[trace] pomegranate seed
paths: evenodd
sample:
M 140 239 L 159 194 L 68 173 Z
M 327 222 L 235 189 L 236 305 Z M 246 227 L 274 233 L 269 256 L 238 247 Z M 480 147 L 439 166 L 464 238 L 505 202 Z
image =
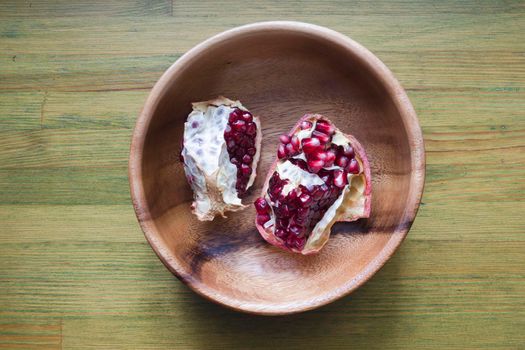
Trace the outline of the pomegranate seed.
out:
M 336 157 L 336 155 L 334 151 L 332 150 L 328 150 L 326 153 L 325 166 L 329 167 L 332 166 Z
M 280 217 L 282 218 L 277 219 L 277 225 L 280 227 L 284 227 L 282 228 L 288 227 L 289 219 L 285 217 Z
M 303 130 L 310 129 L 312 127 L 312 123 L 307 121 L 303 121 L 300 126 L 301 129 Z
M 295 241 L 295 247 L 298 249 L 303 249 L 304 246 L 306 242 L 306 237 L 297 237 Z
M 344 168 L 348 165 L 349 161 L 349 158 L 343 155 L 343 156 L 338 157 L 335 162 L 336 165 L 341 167 Z
M 248 165 L 251 164 L 252 160 L 251 155 L 250 157 L 247 153 L 246 155 L 244 155 L 242 159 L 243 163 L 248 164 Z
M 224 131 L 224 136 L 229 136 L 231 134 L 232 130 L 231 126 L 228 124 L 227 124 Z
M 270 220 L 270 216 L 267 214 L 258 214 L 256 218 L 257 222 L 259 225 L 263 225 L 265 223 Z
M 242 158 L 244 155 L 244 150 L 242 148 L 238 148 L 235 153 L 238 158 L 241 159 L 242 159 Z
M 354 158 L 355 154 L 352 146 L 348 145 L 344 145 L 346 146 L 343 146 L 343 154 L 350 159 Z
M 282 185 L 279 185 L 275 187 L 272 190 L 272 194 L 277 195 L 279 195 L 283 187 Z
M 286 241 L 286 245 L 289 247 L 293 247 L 291 248 L 295 247 L 295 237 L 291 235 L 289 236 L 288 237 Z
M 281 143 L 286 144 L 290 143 L 290 137 L 288 135 L 284 134 L 279 137 L 279 138 L 281 142 Z
M 299 138 L 295 135 L 291 138 L 291 143 L 293 146 L 293 148 L 297 151 L 301 150 L 300 149 L 300 142 Z
M 318 186 L 313 193 L 312 191 L 312 195 L 315 200 L 318 200 L 322 198 L 324 194 L 324 193 Z
M 303 207 L 305 207 L 309 206 L 312 202 L 312 198 L 309 194 L 305 193 L 304 193 L 299 197 L 300 203 L 301 203 Z
M 318 138 L 313 138 L 315 137 L 311 138 L 305 138 L 302 140 L 302 144 L 303 152 L 306 154 L 310 154 L 320 147 L 321 144 Z
M 312 160 L 308 160 L 308 166 L 311 172 L 316 173 L 317 173 L 322 169 L 324 165 L 324 161 L 323 160 L 319 160 L 313 159 Z
M 286 153 L 285 146 L 284 144 L 280 144 L 278 148 L 277 155 L 279 159 L 281 159 L 285 157 L 286 157 Z
M 319 131 L 315 130 L 312 134 L 312 137 L 314 137 L 318 138 L 321 144 L 325 144 L 331 141 L 331 136 L 329 136 Z
M 275 232 L 275 236 L 281 239 L 285 238 L 286 234 L 286 232 L 282 229 L 276 229 Z
M 291 201 L 295 200 L 298 196 L 297 191 L 295 190 L 289 192 L 288 197 Z
M 299 208 L 297 211 L 297 217 L 296 219 L 302 218 L 303 219 L 307 216 L 308 212 L 308 209 L 304 208 Z
M 318 175 L 325 183 L 329 183 L 329 179 L 331 178 L 331 173 L 330 171 L 325 169 L 321 169 L 318 173 Z
M 337 170 L 334 170 L 334 179 L 333 181 L 335 186 L 342 188 L 347 185 L 347 177 L 344 171 L 339 169 L 335 169 Z
M 247 122 L 251 122 L 253 119 L 251 113 L 244 111 L 246 112 L 243 112 L 242 116 L 243 120 Z
M 289 144 L 286 144 L 285 149 L 287 155 L 292 156 L 296 154 L 296 151 L 291 143 L 287 143 Z
M 234 133 L 232 136 L 235 141 L 235 142 L 239 143 L 243 140 L 244 136 L 242 133 Z
M 345 170 L 350 173 L 354 174 L 358 174 L 359 172 L 359 165 L 356 159 L 354 158 L 352 159 L 351 159 L 346 169 Z
M 283 204 L 280 208 L 280 214 L 284 217 L 288 217 L 290 216 L 290 212 L 288 206 L 285 204 Z
M 325 151 L 318 149 L 317 150 L 313 152 L 310 156 L 311 158 L 325 161 L 327 158 L 327 154 Z
M 265 198 L 261 197 L 254 202 L 254 204 L 255 208 L 258 214 L 263 214 L 267 212 L 269 208 L 269 205 Z
M 250 156 L 254 156 L 256 152 L 256 149 L 252 147 L 248 149 L 247 152 Z
M 246 134 L 247 133 L 249 135 L 255 135 L 256 133 L 256 127 L 255 123 L 251 122 L 249 122 L 247 126 Z
M 329 123 L 330 122 L 323 120 L 321 120 L 317 122 L 316 127 L 315 129 L 329 136 L 332 136 L 335 132 L 335 127 Z
M 293 234 L 297 236 L 299 236 L 301 234 L 302 228 L 299 226 L 294 224 L 289 227 L 289 231 Z
M 235 148 L 236 145 L 235 140 L 231 139 L 227 141 L 227 147 L 228 149 L 232 149 Z
M 245 175 L 246 177 L 250 175 L 252 171 L 251 167 L 246 164 L 242 164 L 241 167 L 241 171 L 244 177 Z
M 239 162 L 237 158 L 233 157 L 230 159 L 230 162 L 235 165 L 239 164 Z
M 239 131 L 242 132 L 246 131 L 246 123 L 242 120 L 237 120 L 232 123 L 232 127 L 235 131 Z

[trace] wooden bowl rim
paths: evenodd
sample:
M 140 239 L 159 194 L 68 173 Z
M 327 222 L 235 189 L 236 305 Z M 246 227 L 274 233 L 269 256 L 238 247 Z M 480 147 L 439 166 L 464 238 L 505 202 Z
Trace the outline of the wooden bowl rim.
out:
M 197 45 L 184 54 L 170 67 L 165 72 L 153 87 L 136 122 L 131 142 L 128 174 L 132 201 L 137 218 L 147 240 L 159 258 L 170 271 L 198 294 L 212 301 L 238 311 L 264 315 L 280 315 L 296 313 L 320 307 L 336 300 L 352 292 L 371 278 L 389 259 L 405 238 L 416 216 L 424 188 L 425 176 L 425 153 L 422 132 L 414 109 L 401 85 L 383 62 L 362 45 L 340 33 L 322 26 L 294 21 L 270 21 L 249 24 L 234 28 L 215 35 Z M 331 290 L 320 296 L 299 302 L 292 302 L 285 304 L 269 304 L 263 305 L 259 302 L 240 301 L 211 289 L 205 284 L 185 273 L 176 257 L 172 255 L 160 236 L 153 222 L 149 220 L 150 214 L 142 181 L 142 164 L 145 139 L 152 118 L 165 88 L 179 74 L 196 58 L 205 54 L 208 49 L 239 36 L 254 34 L 262 31 L 269 32 L 273 31 L 299 33 L 325 40 L 345 49 L 362 62 L 386 89 L 400 114 L 408 137 L 412 160 L 411 186 L 407 198 L 407 204 L 401 222 L 409 223 L 396 228 L 384 248 L 357 276 L 338 288 Z

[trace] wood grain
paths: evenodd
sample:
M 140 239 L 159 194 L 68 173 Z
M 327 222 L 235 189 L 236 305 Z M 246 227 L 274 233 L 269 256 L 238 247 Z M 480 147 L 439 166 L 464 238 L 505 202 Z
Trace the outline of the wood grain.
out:
M 5 1 L 0 4 L 0 248 L 0 343 L 3 348 L 182 348 L 187 349 L 266 348 L 269 344 L 291 349 L 315 346 L 330 349 L 354 348 L 433 349 L 520 349 L 525 345 L 525 308 L 524 239 L 525 111 L 524 2 L 518 1 L 455 2 L 399 1 L 364 2 L 316 1 L 291 2 L 263 1 L 249 7 L 233 0 L 225 3 L 174 1 L 171 12 L 160 2 L 104 2 L 104 6 L 87 2 Z M 237 314 L 204 301 L 171 276 L 144 241 L 131 209 L 126 172 L 131 129 L 151 86 L 171 63 L 195 44 L 220 31 L 257 20 L 303 20 L 335 29 L 362 43 L 386 63 L 406 89 L 420 119 L 426 140 L 427 175 L 422 207 L 406 241 L 388 264 L 368 283 L 351 296 L 319 310 L 289 318 L 268 319 Z

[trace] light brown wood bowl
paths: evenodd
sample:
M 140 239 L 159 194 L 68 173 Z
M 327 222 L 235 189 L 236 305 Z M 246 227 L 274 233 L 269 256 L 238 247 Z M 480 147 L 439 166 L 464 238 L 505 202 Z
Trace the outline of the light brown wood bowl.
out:
M 137 217 L 148 241 L 167 268 L 200 295 L 236 310 L 267 315 L 294 313 L 315 308 L 333 301 L 353 291 L 365 282 L 389 259 L 406 235 L 415 217 L 424 185 L 425 163 L 423 139 L 416 115 L 403 89 L 385 65 L 369 51 L 346 36 L 319 26 L 295 22 L 266 22 L 242 26 L 217 35 L 191 49 L 166 71 L 152 90 L 137 121 L 132 141 L 129 170 L 132 198 Z M 371 218 L 351 223 L 338 223 L 333 227 L 330 241 L 318 254 L 310 256 L 289 253 L 267 244 L 255 229 L 253 205 L 242 211 L 229 214 L 227 219 L 217 218 L 212 222 L 199 222 L 190 210 L 192 192 L 186 181 L 179 156 L 184 121 L 191 110 L 191 102 L 211 99 L 219 95 L 239 100 L 262 120 L 263 135 L 262 153 L 257 179 L 245 202 L 251 204 L 259 194 L 267 172 L 275 157 L 279 135 L 289 130 L 304 113 L 319 113 L 329 117 L 342 131 L 355 135 L 365 148 L 371 164 L 373 197 Z

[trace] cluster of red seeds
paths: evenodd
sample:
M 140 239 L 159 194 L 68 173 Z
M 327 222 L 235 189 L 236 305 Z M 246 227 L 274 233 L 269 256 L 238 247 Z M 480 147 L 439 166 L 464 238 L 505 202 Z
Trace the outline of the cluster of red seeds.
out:
M 257 129 L 256 125 L 253 121 L 253 115 L 249 112 L 236 108 L 230 113 L 228 123 L 224 132 L 224 138 L 226 142 L 227 148 L 231 163 L 237 166 L 237 177 L 236 188 L 239 196 L 243 195 L 246 191 L 246 187 L 252 172 L 252 167 L 253 157 L 256 153 L 255 144 Z
M 286 159 L 304 170 L 318 175 L 325 184 L 313 186 L 310 188 L 300 185 L 285 196 L 280 192 L 288 181 L 280 178 L 276 171 L 270 179 L 267 193 L 271 201 L 275 219 L 274 234 L 290 248 L 302 249 L 310 232 L 321 219 L 330 206 L 335 202 L 348 182 L 348 173 L 358 174 L 359 166 L 353 150 L 350 144 L 343 146 L 330 143 L 336 130 L 331 123 L 325 120 L 319 120 L 310 137 L 299 141 L 296 135 L 291 136 L 285 135 L 281 136 L 278 151 L 278 159 Z M 264 225 L 270 218 L 270 205 L 265 198 L 258 198 L 255 203 L 257 214 L 257 224 Z M 304 130 L 312 129 L 312 123 L 305 121 L 299 126 Z M 300 153 L 304 153 L 306 160 L 290 158 Z M 340 167 L 332 170 L 324 169 L 334 165 Z

